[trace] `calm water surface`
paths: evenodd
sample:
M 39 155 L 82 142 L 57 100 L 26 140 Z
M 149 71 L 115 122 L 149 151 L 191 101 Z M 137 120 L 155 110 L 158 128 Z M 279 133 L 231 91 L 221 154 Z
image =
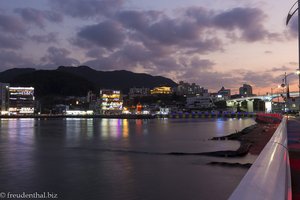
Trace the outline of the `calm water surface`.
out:
M 58 194 L 59 199 L 94 199 L 113 200 L 123 199 L 127 200 L 142 199 L 148 200 L 167 199 L 177 200 L 186 199 L 227 199 L 247 171 L 245 168 L 213 165 L 207 164 L 213 161 L 252 163 L 256 157 L 251 155 L 241 158 L 219 158 L 204 156 L 182 156 L 166 155 L 170 152 L 202 152 L 222 150 L 236 150 L 239 146 L 239 142 L 233 141 L 209 141 L 211 137 L 226 135 L 255 123 L 252 119 L 163 119 L 141 120 L 113 119 L 66 119 L 48 120 L 26 119 L 1 119 L 0 124 L 0 192 L 22 193 L 45 192 L 52 192 Z

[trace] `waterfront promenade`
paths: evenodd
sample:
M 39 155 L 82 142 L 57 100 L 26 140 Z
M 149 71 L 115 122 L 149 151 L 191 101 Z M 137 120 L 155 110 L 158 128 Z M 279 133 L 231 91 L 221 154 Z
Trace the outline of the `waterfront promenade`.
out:
M 292 194 L 293 200 L 300 200 L 300 118 L 293 118 L 289 117 L 287 125 L 288 145 L 290 162 L 291 168 L 291 172 L 292 190 Z

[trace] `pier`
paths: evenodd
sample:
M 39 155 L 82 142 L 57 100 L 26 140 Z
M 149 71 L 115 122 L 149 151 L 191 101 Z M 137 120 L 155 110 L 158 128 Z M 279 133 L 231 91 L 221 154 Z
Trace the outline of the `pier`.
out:
M 240 199 L 277 199 L 300 200 L 300 117 L 285 116 L 271 139 L 266 145 L 261 153 L 233 193 L 230 197 L 231 200 Z

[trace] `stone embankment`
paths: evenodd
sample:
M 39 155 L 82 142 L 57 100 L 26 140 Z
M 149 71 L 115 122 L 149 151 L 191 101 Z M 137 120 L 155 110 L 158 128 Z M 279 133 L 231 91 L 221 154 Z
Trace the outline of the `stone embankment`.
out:
M 256 155 L 258 155 L 270 139 L 274 133 L 278 125 L 279 124 L 263 124 L 257 123 L 259 124 L 252 125 L 238 132 L 225 136 L 212 138 L 212 140 L 235 140 L 240 141 L 241 145 L 240 146 L 237 150 L 233 151 L 232 150 L 224 151 L 206 152 L 202 154 L 204 155 L 223 157 L 236 157 L 243 156 L 249 153 Z

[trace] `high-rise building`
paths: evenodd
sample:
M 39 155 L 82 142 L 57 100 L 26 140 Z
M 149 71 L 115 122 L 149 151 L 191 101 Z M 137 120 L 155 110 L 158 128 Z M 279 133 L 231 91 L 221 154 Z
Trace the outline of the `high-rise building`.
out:
M 34 113 L 35 101 L 34 92 L 34 88 L 32 87 L 9 87 L 9 107 L 8 111 L 12 114 L 32 114 Z
M 139 88 L 133 87 L 135 88 L 130 88 L 128 95 L 129 95 L 129 98 L 133 99 L 135 97 L 142 97 L 150 95 L 150 89 L 148 88 L 143 88 L 145 87 Z
M 9 84 L 7 83 L 0 83 L 0 113 L 3 114 L 7 113 L 8 112 L 9 104 Z
M 123 106 L 123 102 L 121 94 L 122 93 L 118 90 L 114 90 L 102 89 L 104 90 L 100 90 L 101 108 L 101 113 L 104 114 L 121 114 L 122 112 Z
M 95 102 L 97 99 L 96 93 L 95 95 L 92 91 L 88 91 L 86 99 L 86 102 L 91 103 L 91 102 Z
M 183 95 L 188 97 L 199 96 L 209 96 L 208 90 L 203 88 L 198 85 L 194 83 L 192 83 L 192 84 L 181 81 L 180 80 L 179 84 L 176 89 L 176 94 L 179 95 Z
M 253 96 L 252 90 L 252 86 L 251 86 L 247 84 L 243 84 L 243 86 L 239 88 L 239 93 L 240 95 L 245 97 L 252 96 Z

